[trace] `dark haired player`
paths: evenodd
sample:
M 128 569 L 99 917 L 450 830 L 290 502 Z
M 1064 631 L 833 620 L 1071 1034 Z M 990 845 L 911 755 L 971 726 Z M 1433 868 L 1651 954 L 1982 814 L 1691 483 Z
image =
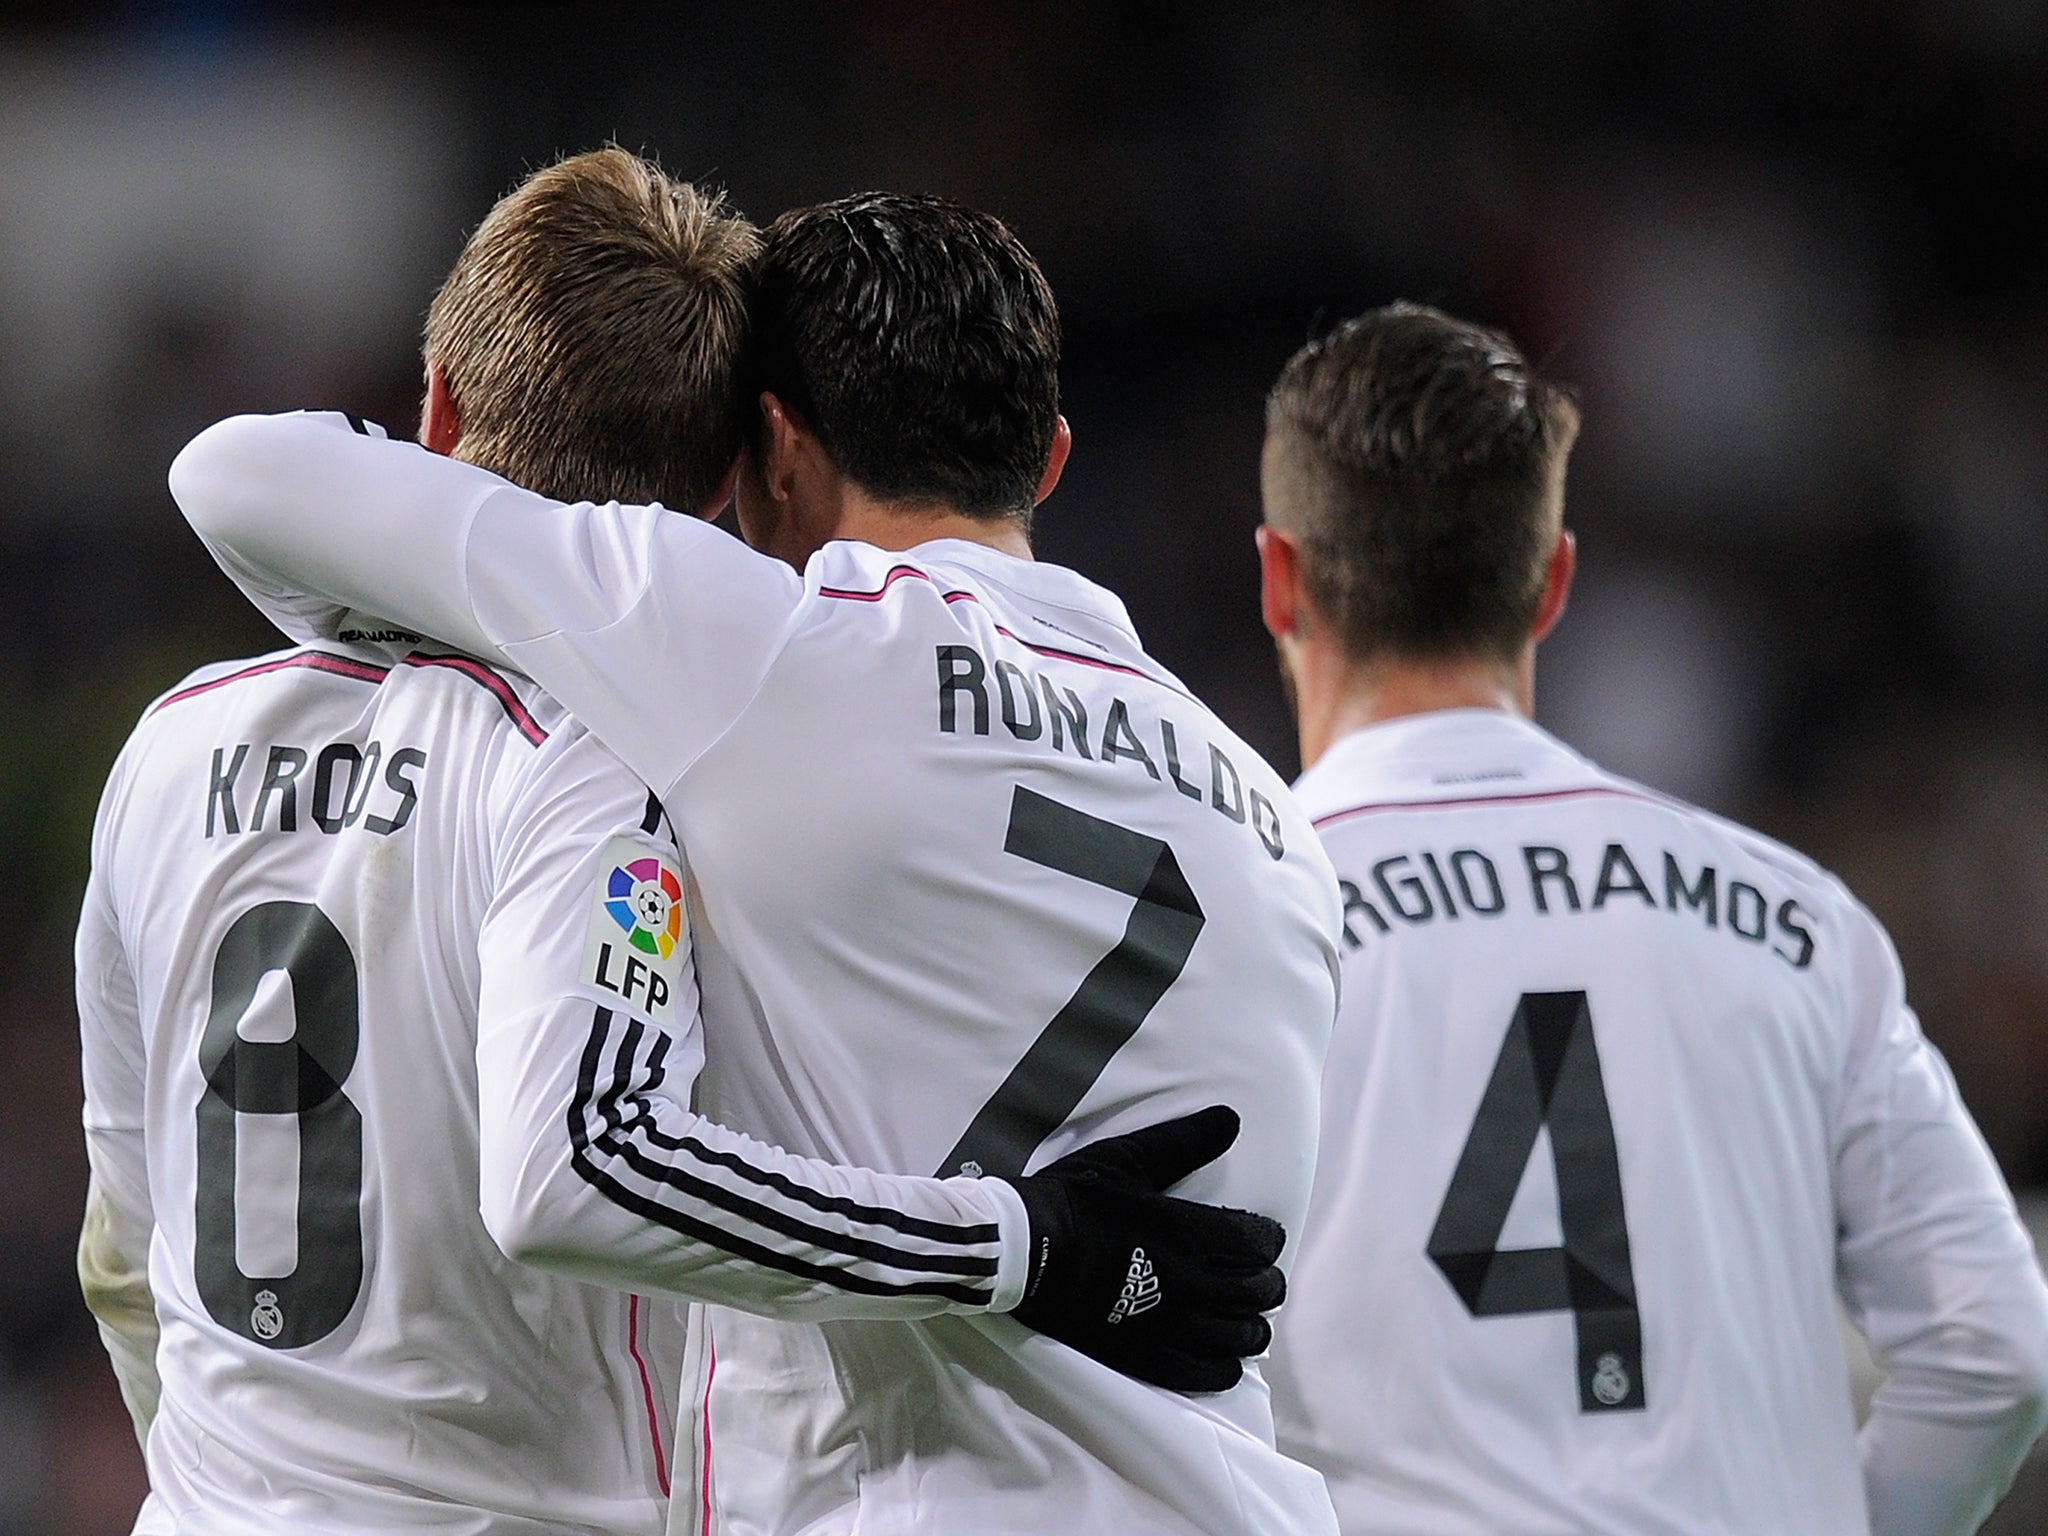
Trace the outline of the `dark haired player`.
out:
M 1272 1365 L 1283 1445 L 1325 1471 L 1345 1531 L 1376 1536 L 1611 1536 L 1702 1532 L 1917 1536 L 1973 1531 L 2005 1489 L 2048 1412 L 2048 1292 L 2001 1178 L 1905 1001 L 1899 965 L 1880 927 L 1837 881 L 1782 845 L 1603 772 L 1531 724 L 1534 649 L 1564 609 L 1574 548 L 1562 526 L 1564 470 L 1578 415 L 1498 333 L 1400 304 L 1350 320 L 1291 360 L 1270 395 L 1264 456 L 1263 603 L 1297 707 L 1306 772 L 1298 787 L 1345 883 L 1344 1005 L 1326 1076 L 1326 1119 L 1314 1199 Z M 1837 1289 L 1888 1374 L 1859 1440 L 1836 1319 Z
M 1109 1133 L 1215 1103 L 1240 1111 L 1242 1137 L 1180 1192 L 1298 1225 L 1306 1197 L 1336 973 L 1337 891 L 1312 831 L 1273 772 L 1141 648 L 1118 599 L 1073 573 L 1029 559 L 1028 512 L 1056 482 L 1069 442 L 1057 410 L 1058 321 L 1044 277 L 997 220 L 932 199 L 867 196 L 788 214 L 767 230 L 751 308 L 753 439 L 741 462 L 736 508 L 752 550 L 695 521 L 643 506 L 558 506 L 475 469 L 304 418 L 238 418 L 201 434 L 172 469 L 179 504 L 230 566 L 334 602 L 357 603 L 535 677 L 660 792 L 691 854 L 699 972 L 707 1003 L 756 1020 L 719 1038 L 700 1081 L 703 1111 L 793 1150 L 899 1172 L 1018 1173 Z M 1256 1369 L 1197 1399 L 1149 1388 L 1003 1318 L 769 1326 L 721 1310 L 695 1363 L 696 1425 L 674 1526 L 781 1532 L 1315 1532 L 1332 1528 L 1321 1480 L 1277 1454 Z M 1123 1293 L 1083 1326 L 1104 1359 L 1180 1281 L 1133 1244 Z

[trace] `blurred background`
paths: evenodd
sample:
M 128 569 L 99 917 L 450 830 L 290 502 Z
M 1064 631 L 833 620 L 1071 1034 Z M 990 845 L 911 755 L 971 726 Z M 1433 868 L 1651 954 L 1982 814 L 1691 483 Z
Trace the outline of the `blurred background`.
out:
M 1041 551 L 1120 590 L 1153 650 L 1287 770 L 1296 758 L 1256 606 L 1252 540 L 1263 391 L 1292 350 L 1345 314 L 1403 296 L 1506 327 L 1586 408 L 1568 499 L 1583 561 L 1576 598 L 1540 670 L 1541 719 L 1607 765 L 1783 836 L 1837 869 L 1890 926 L 1914 999 L 2017 1187 L 2048 1185 L 2048 268 L 2039 232 L 2048 173 L 2048 9 L 2032 0 L 1448 0 L 1248 6 L 921 3 L 584 6 L 549 28 L 432 5 L 286 6 L 259 0 L 70 6 L 9 1 L 0 15 L 0 703 L 0 984 L 0 1536 L 124 1532 L 143 1487 L 128 1425 L 75 1290 L 71 1255 L 84 1185 L 69 947 L 99 784 L 139 709 L 197 663 L 278 644 L 191 540 L 163 488 L 169 458 L 196 429 L 229 412 L 334 405 L 414 430 L 422 311 L 468 230 L 527 169 L 612 139 L 729 193 L 752 216 L 868 187 L 937 191 L 1004 215 L 1040 257 L 1063 303 L 1073 462 L 1040 521 Z M 2048 1474 L 2039 1457 L 1993 1529 L 2048 1529 Z

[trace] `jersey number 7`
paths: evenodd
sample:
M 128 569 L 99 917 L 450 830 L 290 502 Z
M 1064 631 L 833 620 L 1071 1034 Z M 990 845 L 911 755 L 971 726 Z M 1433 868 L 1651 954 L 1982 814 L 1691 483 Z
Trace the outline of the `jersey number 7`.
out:
M 1427 1245 L 1427 1252 L 1475 1318 L 1570 1310 L 1575 1320 L 1580 1408 L 1589 1413 L 1645 1408 L 1641 1333 L 1616 1145 L 1585 991 L 1522 994 Z M 1541 1128 L 1551 1131 L 1563 1240 L 1560 1247 L 1500 1250 L 1499 1239 Z
M 1121 941 L 1104 956 L 983 1106 L 937 1172 L 1019 1176 L 1036 1148 L 1063 1123 L 1183 969 L 1206 919 L 1167 843 L 1016 786 L 1004 851 L 1038 864 L 1137 898 Z

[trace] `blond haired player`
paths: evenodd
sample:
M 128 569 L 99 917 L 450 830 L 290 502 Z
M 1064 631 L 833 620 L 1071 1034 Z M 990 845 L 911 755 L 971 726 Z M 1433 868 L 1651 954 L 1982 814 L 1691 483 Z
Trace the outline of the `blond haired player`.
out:
M 1269 1223 L 1150 1195 L 1228 1142 L 1227 1114 L 1111 1139 L 1028 1179 L 892 1178 L 787 1155 L 689 1112 L 703 1048 L 684 897 L 690 870 L 646 785 L 526 677 L 427 644 L 388 619 L 348 613 L 318 643 L 200 670 L 151 706 L 115 767 L 101 809 L 77 953 L 93 1200 L 81 1248 L 82 1277 L 145 1440 L 152 1490 L 138 1527 L 151 1532 L 658 1532 L 679 1461 L 695 1457 L 671 1432 L 686 1343 L 678 1309 L 581 1279 L 799 1317 L 899 1318 L 1011 1308 L 1051 1328 L 1074 1306 L 1105 1317 L 1127 1292 L 1133 1244 L 1156 1261 L 1144 1313 L 1108 1335 L 1125 1369 L 1205 1385 L 1263 1344 L 1279 1236 Z M 730 392 L 753 230 L 637 158 L 611 150 L 543 170 L 499 206 L 471 240 L 431 311 L 423 441 L 541 487 L 717 508 L 739 441 Z M 416 529 L 365 520 L 335 530 L 409 560 Z M 316 428 L 369 443 L 337 416 Z
M 737 511 L 751 549 L 701 524 L 647 507 L 552 503 L 478 470 L 300 418 L 237 418 L 201 434 L 172 467 L 173 491 L 194 525 L 236 569 L 337 602 L 364 602 L 546 683 L 660 791 L 692 856 L 706 1013 L 728 1005 L 756 1022 L 715 1039 L 700 1086 L 707 1111 L 795 1150 L 901 1172 L 1018 1172 L 1157 1115 L 1226 1103 L 1242 1115 L 1242 1136 L 1183 1190 L 1295 1225 L 1308 1193 L 1321 1063 L 1335 1004 L 1337 889 L 1311 829 L 1271 770 L 1143 650 L 1118 599 L 1077 574 L 1030 559 L 1028 513 L 1059 475 L 1069 439 L 1057 407 L 1058 320 L 1043 274 L 998 220 L 936 200 L 874 194 L 788 214 L 764 232 Z M 704 1443 L 676 1529 L 789 1533 L 1276 1533 L 1332 1529 L 1320 1478 L 1277 1454 L 1258 1370 L 1199 1399 L 1157 1391 L 1003 1318 L 940 1318 L 904 1326 L 768 1323 L 719 1309 L 695 1381 Z M 1075 1325 L 1110 1360 L 1184 1282 L 1131 1244 L 1128 1294 Z
M 1530 723 L 1534 648 L 1561 614 L 1574 567 L 1562 486 L 1577 413 L 1499 334 L 1405 304 L 1359 316 L 1295 356 L 1270 394 L 1264 463 L 1263 604 L 1296 703 L 1306 772 L 1297 786 L 1345 883 L 1345 998 L 1326 1078 L 1325 1130 L 1314 1199 L 1272 1363 L 1283 1444 L 1325 1471 L 1345 1530 L 1363 1536 L 1644 1536 L 1701 1532 L 1916 1536 L 1973 1531 L 2003 1492 L 2048 1412 L 2048 1290 L 2001 1178 L 1906 1002 L 1899 965 L 1880 927 L 1837 881 L 1783 845 L 1604 772 Z M 1838 1291 L 1888 1375 L 1859 1436 L 1836 1324 Z

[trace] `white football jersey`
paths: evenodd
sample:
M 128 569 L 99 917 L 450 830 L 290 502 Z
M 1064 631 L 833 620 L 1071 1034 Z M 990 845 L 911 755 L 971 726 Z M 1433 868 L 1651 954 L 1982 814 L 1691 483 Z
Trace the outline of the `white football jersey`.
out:
M 1491 710 L 1456 710 L 1397 719 L 1341 738 L 1296 786 L 1338 869 L 1345 901 L 1343 1007 L 1326 1074 L 1324 1133 L 1314 1199 L 1270 1364 L 1282 1444 L 1325 1471 L 1344 1531 L 1362 1536 L 1659 1536 L 1964 1532 L 1977 1528 L 2042 1425 L 2048 1294 L 2001 1177 L 1905 1002 L 1899 965 L 1879 925 L 1834 879 L 1782 845 L 1603 772 L 1528 722 Z M 1836 1286 L 1890 1374 L 1859 1445 L 1836 1315 Z
M 173 493 L 227 567 L 282 621 L 320 629 L 370 589 L 379 610 L 534 675 L 661 792 L 691 853 L 708 1048 L 702 1107 L 791 1149 L 903 1172 L 1028 1171 L 1090 1140 L 1219 1102 L 1242 1114 L 1239 1143 L 1180 1192 L 1266 1213 L 1299 1230 L 1312 1170 L 1321 1066 L 1334 1007 L 1338 897 L 1312 830 L 1272 771 L 1142 650 L 1117 599 L 1071 572 L 950 540 L 895 554 L 852 542 L 827 545 L 800 575 L 695 520 L 646 507 L 559 507 L 471 467 L 347 432 L 334 417 L 239 418 L 202 434 L 172 468 Z M 1255 1367 L 1231 1393 L 1190 1399 L 1136 1383 L 1002 1317 L 790 1326 L 714 1309 L 688 1396 L 691 1500 L 677 1499 L 672 1529 L 758 1533 L 1032 1532 L 1307 1532 L 1333 1528 L 1319 1478 L 1275 1453 L 1266 1389 Z
M 469 659 L 365 642 L 359 623 L 337 642 L 204 669 L 155 702 L 119 758 L 103 799 L 78 947 L 87 1131 L 95 1184 L 82 1264 L 88 1282 L 147 1270 L 147 1287 L 100 1312 L 126 1393 L 148 1425 L 146 1532 L 659 1532 L 679 1451 L 670 1436 L 686 1345 L 683 1309 L 512 1262 L 508 1253 L 571 1275 L 808 1316 L 918 1315 L 1007 1304 L 1022 1289 L 1022 1243 L 1002 1275 L 1001 1224 L 1024 1222 L 1015 1192 L 992 1181 L 883 1178 L 806 1162 L 704 1122 L 688 1105 L 702 1050 L 684 892 L 690 877 L 657 801 L 637 778 L 533 684 Z

